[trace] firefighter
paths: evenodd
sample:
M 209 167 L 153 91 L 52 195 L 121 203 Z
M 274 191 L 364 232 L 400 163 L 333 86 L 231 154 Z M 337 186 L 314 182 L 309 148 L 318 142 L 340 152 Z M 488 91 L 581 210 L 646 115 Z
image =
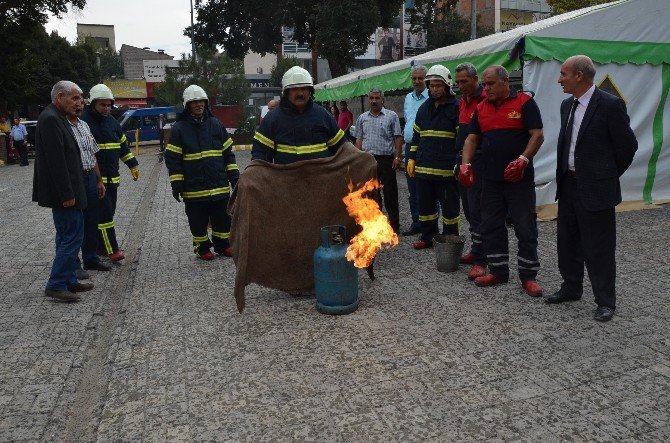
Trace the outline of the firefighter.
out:
M 442 213 L 443 234 L 460 235 L 460 205 L 458 187 L 454 174 L 457 156 L 455 141 L 458 123 L 458 102 L 454 96 L 450 71 L 442 65 L 435 65 L 427 71 L 425 82 L 429 92 L 429 98 L 418 109 L 413 128 L 414 132 L 410 147 L 410 157 L 407 168 L 408 175 L 416 178 L 416 183 L 421 229 L 421 239 L 412 246 L 416 249 L 425 249 L 433 246 L 432 237 L 438 233 L 438 210 L 435 200 L 439 201 Z
M 103 84 L 97 84 L 90 89 L 90 106 L 81 114 L 81 119 L 87 123 L 100 149 L 95 155 L 106 191 L 104 198 L 99 202 L 98 221 L 98 230 L 99 234 L 98 249 L 99 254 L 106 255 L 113 261 L 119 261 L 125 258 L 118 245 L 116 238 L 114 217 L 116 208 L 118 187 L 120 183 L 119 160 L 123 161 L 130 170 L 133 180 L 137 181 L 139 177 L 138 161 L 130 151 L 128 147 L 128 141 L 118 121 L 110 114 L 114 101 L 114 97 L 110 88 Z
M 279 164 L 287 164 L 303 160 L 328 157 L 334 155 L 342 144 L 346 141 L 344 134 L 329 111 L 313 103 L 314 88 L 311 76 L 305 69 L 296 66 L 289 69 L 282 78 L 282 95 L 278 109 L 266 115 L 255 134 L 252 149 L 252 160 L 263 160 Z
M 232 146 L 233 142 L 223 124 L 211 114 L 208 104 L 208 96 L 202 88 L 196 85 L 190 85 L 183 92 L 184 110 L 173 125 L 165 154 L 165 163 L 168 168 L 173 197 L 179 202 L 183 199 L 190 229 L 193 237 L 193 249 L 196 256 L 204 260 L 214 260 L 214 255 L 211 251 L 212 245 L 217 254 L 232 257 L 230 245 L 230 217 L 226 210 L 231 190 L 235 188 L 239 177 L 239 172 Z M 208 225 L 211 221 L 211 241 L 208 233 Z
M 471 252 L 462 256 L 460 262 L 464 264 L 473 264 L 467 276 L 471 280 L 486 274 L 486 257 L 480 232 L 481 218 L 481 151 L 479 145 L 471 161 L 474 170 L 475 180 L 472 187 L 466 188 L 460 185 L 459 189 L 464 214 L 469 224 L 472 245 Z M 458 164 L 461 163 L 463 146 L 469 132 L 468 128 L 478 104 L 486 98 L 482 87 L 479 83 L 476 67 L 472 63 L 465 62 L 456 67 L 455 81 L 462 95 L 459 106 L 459 127 L 456 146 L 459 153 Z
M 482 219 L 481 232 L 487 257 L 489 273 L 474 279 L 476 286 L 491 286 L 508 281 L 509 275 L 508 236 L 505 221 L 508 211 L 511 216 L 518 241 L 518 271 L 523 288 L 529 296 L 540 297 L 543 291 L 535 280 L 540 266 L 537 253 L 538 237 L 535 208 L 535 193 L 533 159 L 543 142 L 543 126 L 540 111 L 531 94 L 516 91 L 510 88 L 508 72 L 503 66 L 494 65 L 487 68 L 482 75 L 486 99 L 479 104 L 470 124 L 469 133 L 464 146 L 462 163 L 459 169 L 459 181 L 466 187 L 471 187 L 475 178 L 471 162 L 481 140 L 482 180 L 481 211 Z

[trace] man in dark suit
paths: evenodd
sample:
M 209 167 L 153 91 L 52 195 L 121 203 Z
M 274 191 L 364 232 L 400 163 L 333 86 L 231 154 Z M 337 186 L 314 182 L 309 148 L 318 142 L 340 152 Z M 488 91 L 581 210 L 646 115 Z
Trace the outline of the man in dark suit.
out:
M 615 206 L 622 201 L 619 178 L 631 164 L 638 146 L 637 140 L 631 128 L 625 104 L 622 100 L 599 89 L 593 83 L 596 71 L 593 62 L 586 56 L 579 55 L 568 58 L 562 65 L 558 82 L 562 85 L 564 92 L 573 95 L 561 103 L 561 128 L 558 141 L 556 176 L 557 180 L 558 220 L 557 234 L 558 263 L 563 282 L 560 289 L 546 299 L 547 303 L 554 304 L 581 299 L 585 264 L 589 274 L 597 306 L 594 318 L 599 321 L 609 321 L 613 317 L 616 306 L 615 282 L 616 272 L 615 258 L 616 236 Z
M 56 232 L 56 253 L 44 295 L 64 302 L 75 302 L 81 300 L 76 293 L 93 289 L 93 283 L 79 283 L 75 275 L 78 265 L 77 256 L 83 240 L 84 228 L 82 210 L 87 206 L 86 193 L 84 187 L 81 157 L 78 145 L 66 116 L 75 116 L 78 108 L 83 98 L 81 89 L 74 83 L 67 81 L 60 81 L 53 86 L 51 93 L 52 103 L 40 114 L 37 125 L 35 143 L 36 151 L 33 188 L 33 200 L 41 206 L 51 208 Z

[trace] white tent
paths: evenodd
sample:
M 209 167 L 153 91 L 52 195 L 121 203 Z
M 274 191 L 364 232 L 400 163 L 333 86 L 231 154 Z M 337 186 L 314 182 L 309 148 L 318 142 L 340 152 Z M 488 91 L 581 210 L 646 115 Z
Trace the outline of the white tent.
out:
M 627 201 L 640 200 L 647 202 L 670 199 L 670 107 L 666 107 L 670 80 L 670 0 L 622 0 L 560 15 L 509 31 L 439 49 L 408 59 L 352 73 L 316 85 L 316 100 L 337 100 L 366 94 L 372 86 L 388 90 L 411 88 L 409 70 L 413 64 L 431 65 L 439 62 L 453 71 L 457 64 L 466 61 L 472 62 L 480 71 L 490 64 L 501 64 L 512 70 L 523 69 L 523 90 L 533 91 L 542 113 L 545 129 L 545 142 L 535 160 L 538 205 L 553 203 L 557 137 L 559 129 L 559 104 L 566 96 L 556 81 L 562 61 L 574 54 L 586 54 L 594 60 L 597 69 L 596 84 L 624 99 L 627 104 L 632 126 L 638 138 L 639 148 L 631 167 L 621 179 L 623 199 Z

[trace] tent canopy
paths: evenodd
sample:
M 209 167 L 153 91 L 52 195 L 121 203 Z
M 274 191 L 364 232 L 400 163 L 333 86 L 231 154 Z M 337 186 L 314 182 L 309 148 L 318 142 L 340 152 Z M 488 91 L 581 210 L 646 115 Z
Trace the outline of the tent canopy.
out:
M 386 91 L 411 88 L 410 70 L 412 66 L 422 64 L 428 66 L 438 63 L 444 64 L 453 72 L 459 63 L 471 62 L 480 70 L 492 64 L 500 64 L 511 70 L 521 69 L 520 55 L 525 61 L 534 59 L 562 61 L 574 54 L 587 54 L 598 64 L 616 63 L 621 64 L 670 64 L 670 10 L 666 1 L 652 0 L 622 0 L 617 2 L 599 5 L 570 12 L 543 20 L 502 33 L 494 34 L 474 40 L 434 50 L 414 57 L 354 72 L 316 85 L 315 98 L 319 101 L 334 101 L 364 95 L 374 86 Z

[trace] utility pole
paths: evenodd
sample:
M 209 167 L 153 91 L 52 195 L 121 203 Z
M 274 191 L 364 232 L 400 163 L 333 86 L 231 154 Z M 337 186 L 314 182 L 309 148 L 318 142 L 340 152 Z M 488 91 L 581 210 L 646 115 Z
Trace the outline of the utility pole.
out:
M 194 24 L 194 11 L 193 0 L 190 0 L 190 4 L 191 24 L 191 28 L 193 28 Z M 191 36 L 192 52 L 192 58 L 193 62 L 195 62 L 197 57 L 196 52 L 193 36 Z M 196 6 L 200 5 L 199 4 L 199 0 L 196 0 Z
M 472 40 L 476 39 L 477 17 L 477 0 L 471 0 L 471 16 L 470 14 L 471 21 L 471 25 L 470 40 Z

